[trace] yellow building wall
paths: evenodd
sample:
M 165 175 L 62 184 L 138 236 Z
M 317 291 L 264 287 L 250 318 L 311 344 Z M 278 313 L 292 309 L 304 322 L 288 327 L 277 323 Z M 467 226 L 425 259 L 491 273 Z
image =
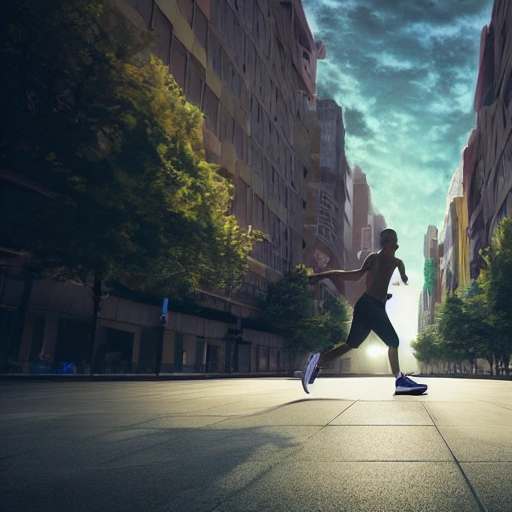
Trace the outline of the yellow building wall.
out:
M 459 274 L 458 279 L 459 285 L 459 289 L 462 290 L 468 286 L 470 282 L 470 267 L 469 262 L 470 258 L 469 251 L 469 241 L 467 233 L 468 223 L 469 225 L 467 199 L 464 195 L 463 197 L 456 197 L 455 199 L 458 227 L 458 244 L 459 248 L 458 253 L 458 262 Z

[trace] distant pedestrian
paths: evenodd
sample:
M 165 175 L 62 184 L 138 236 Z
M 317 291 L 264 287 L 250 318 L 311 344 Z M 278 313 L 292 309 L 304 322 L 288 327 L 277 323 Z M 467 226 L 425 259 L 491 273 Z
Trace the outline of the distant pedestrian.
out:
M 322 367 L 335 359 L 360 346 L 372 330 L 380 337 L 389 348 L 388 355 L 392 372 L 396 379 L 395 384 L 395 395 L 416 395 L 423 394 L 427 389 L 426 385 L 416 383 L 400 371 L 398 354 L 399 338 L 389 319 L 385 309 L 386 300 L 390 297 L 388 290 L 389 284 L 394 271 L 398 268 L 402 282 L 407 285 L 408 281 L 404 264 L 401 260 L 395 257 L 395 253 L 399 247 L 397 233 L 391 229 L 386 229 L 380 233 L 381 250 L 368 256 L 359 270 L 348 271 L 342 270 L 333 270 L 309 275 L 308 280 L 309 284 L 315 284 L 328 277 L 339 289 L 344 281 L 357 281 L 366 274 L 366 290 L 356 303 L 354 307 L 352 323 L 346 343 L 337 346 L 323 353 L 315 353 L 310 358 L 302 375 L 302 384 L 305 392 L 309 393 L 308 385 L 313 384 Z

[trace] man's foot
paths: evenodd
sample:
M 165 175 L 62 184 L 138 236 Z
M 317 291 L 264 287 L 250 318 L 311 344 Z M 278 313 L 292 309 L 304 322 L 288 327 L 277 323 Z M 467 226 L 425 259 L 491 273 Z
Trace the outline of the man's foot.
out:
M 396 388 L 395 395 L 421 395 L 427 391 L 427 385 L 417 383 L 402 374 L 401 376 L 397 377 L 396 382 Z
M 308 386 L 315 370 L 319 359 L 321 354 L 319 352 L 311 355 L 309 360 L 303 372 L 301 380 L 304 391 L 309 394 Z M 313 378 L 313 382 L 316 377 L 316 374 Z

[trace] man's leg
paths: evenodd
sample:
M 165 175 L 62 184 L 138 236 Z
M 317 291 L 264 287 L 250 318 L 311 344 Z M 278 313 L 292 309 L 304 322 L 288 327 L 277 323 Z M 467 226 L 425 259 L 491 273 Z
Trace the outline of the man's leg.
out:
M 352 347 L 346 343 L 342 344 L 334 347 L 335 348 L 330 349 L 322 354 L 318 362 L 318 366 L 324 366 L 334 360 L 342 356 L 352 350 Z
M 400 374 L 400 370 L 398 352 L 398 348 L 393 347 L 389 347 L 388 350 L 388 356 L 391 368 L 391 370 L 394 376 L 396 376 Z
M 360 346 L 368 336 L 371 330 L 367 318 L 366 309 L 364 299 L 361 299 L 355 304 L 353 317 L 349 333 L 346 342 L 331 349 L 323 353 L 322 354 L 318 363 L 318 367 L 325 365 L 334 360 L 343 356 L 351 350 Z
M 372 328 L 376 333 L 388 346 L 388 355 L 392 371 L 396 378 L 395 385 L 395 395 L 419 395 L 426 392 L 427 386 L 423 384 L 419 384 L 404 376 L 400 372 L 398 353 L 398 349 L 399 341 L 398 336 L 391 323 L 384 308 L 376 312 L 372 324 Z

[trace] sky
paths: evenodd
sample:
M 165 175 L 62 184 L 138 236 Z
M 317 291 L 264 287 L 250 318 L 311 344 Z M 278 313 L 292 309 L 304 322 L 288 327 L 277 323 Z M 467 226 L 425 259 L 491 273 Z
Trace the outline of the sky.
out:
M 423 286 L 424 236 L 430 224 L 442 231 L 449 183 L 459 163 L 470 132 L 476 125 L 476 115 L 473 108 L 482 28 L 490 22 L 493 0 L 302 0 L 310 28 L 316 40 L 322 40 L 326 48 L 326 59 L 318 61 L 317 74 L 318 99 L 332 98 L 342 107 L 346 132 L 346 154 L 352 168 L 358 164 L 367 176 L 375 209 L 386 218 L 387 225 L 398 232 L 400 247 L 396 255 L 405 262 L 410 285 L 408 290 L 400 290 L 401 318 L 397 327 L 400 337 L 413 339 L 416 335 L 419 294 Z

